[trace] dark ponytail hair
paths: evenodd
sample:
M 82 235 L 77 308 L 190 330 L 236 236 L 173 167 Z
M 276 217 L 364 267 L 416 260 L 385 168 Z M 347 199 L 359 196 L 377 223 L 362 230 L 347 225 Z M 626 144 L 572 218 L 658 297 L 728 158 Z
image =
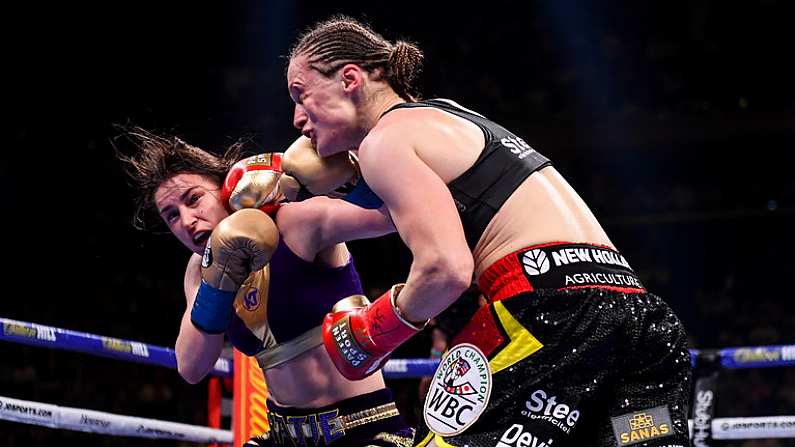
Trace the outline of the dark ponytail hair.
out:
M 121 133 L 113 142 L 117 155 L 123 166 L 135 189 L 135 210 L 133 223 L 136 228 L 144 230 L 151 230 L 158 227 L 160 222 L 154 199 L 155 193 L 161 184 L 179 174 L 198 174 L 216 181 L 220 188 L 229 170 L 241 157 L 244 142 L 238 141 L 227 149 L 223 155 L 219 156 L 189 144 L 174 135 L 157 134 L 137 126 L 119 126 L 115 126 Z M 131 145 L 134 152 L 131 156 L 123 154 L 118 146 L 120 142 Z

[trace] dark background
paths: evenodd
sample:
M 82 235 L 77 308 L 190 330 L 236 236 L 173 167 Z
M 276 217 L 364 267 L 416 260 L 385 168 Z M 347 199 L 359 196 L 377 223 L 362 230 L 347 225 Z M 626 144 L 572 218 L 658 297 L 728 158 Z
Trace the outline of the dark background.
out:
M 4 9 L 3 117 L 9 124 L 0 158 L 0 191 L 5 191 L 2 224 L 5 281 L 0 316 L 172 347 L 185 304 L 180 285 L 188 252 L 172 238 L 135 231 L 131 224 L 132 196 L 110 143 L 114 123 L 132 123 L 175 134 L 196 145 L 219 152 L 240 137 L 251 138 L 250 152 L 281 150 L 298 135 L 291 125 L 292 110 L 284 77 L 287 50 L 299 30 L 338 11 L 368 20 L 390 40 L 407 36 L 425 50 L 426 64 L 420 87 L 425 97 L 448 97 L 503 124 L 551 159 L 584 198 L 651 291 L 663 296 L 685 321 L 694 348 L 795 343 L 791 280 L 795 267 L 795 150 L 795 38 L 792 2 L 769 0 L 733 2 L 708 1 L 492 2 L 465 7 L 462 3 L 406 2 L 345 2 L 346 6 L 286 0 L 251 2 L 111 2 L 101 5 L 31 3 Z M 175 371 L 4 343 L 0 345 L 0 396 L 197 424 L 206 422 L 206 385 L 186 385 Z M 792 414 L 795 409 L 795 371 L 791 368 L 727 372 L 720 380 L 717 416 Z M 350 244 L 366 287 L 374 294 L 405 277 L 411 258 L 396 236 Z M 45 445 L 59 441 L 83 445 L 177 445 L 171 441 L 117 438 L 0 422 L 0 446 Z M 406 418 L 415 419 L 417 381 L 393 382 Z M 427 337 L 414 340 L 399 353 L 407 357 L 428 356 Z M 735 442 L 743 446 L 782 446 L 789 440 Z

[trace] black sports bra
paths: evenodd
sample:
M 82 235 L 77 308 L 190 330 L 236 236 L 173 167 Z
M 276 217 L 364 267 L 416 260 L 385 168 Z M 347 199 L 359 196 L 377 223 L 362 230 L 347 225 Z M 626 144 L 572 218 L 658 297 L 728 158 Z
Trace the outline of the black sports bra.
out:
M 522 182 L 533 173 L 551 164 L 550 160 L 536 151 L 521 139 L 501 126 L 474 112 L 446 99 L 435 99 L 409 103 L 401 103 L 389 109 L 385 114 L 395 110 L 409 108 L 430 107 L 439 109 L 472 122 L 481 129 L 485 137 L 485 146 L 474 164 L 460 176 L 448 184 L 448 186 L 459 212 L 469 247 L 473 250 L 488 224 L 504 203 Z

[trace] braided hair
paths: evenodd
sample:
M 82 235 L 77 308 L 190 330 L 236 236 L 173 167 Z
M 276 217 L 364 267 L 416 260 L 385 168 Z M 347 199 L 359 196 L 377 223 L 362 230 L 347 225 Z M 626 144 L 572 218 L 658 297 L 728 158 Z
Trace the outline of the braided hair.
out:
M 313 26 L 301 36 L 290 51 L 290 59 L 300 55 L 307 56 L 311 66 L 328 78 L 346 64 L 355 64 L 375 75 L 377 80 L 384 79 L 401 98 L 410 102 L 416 101 L 419 96 L 413 84 L 421 71 L 423 54 L 417 46 L 410 42 L 399 40 L 393 44 L 374 31 L 369 26 L 347 16 L 335 16 Z

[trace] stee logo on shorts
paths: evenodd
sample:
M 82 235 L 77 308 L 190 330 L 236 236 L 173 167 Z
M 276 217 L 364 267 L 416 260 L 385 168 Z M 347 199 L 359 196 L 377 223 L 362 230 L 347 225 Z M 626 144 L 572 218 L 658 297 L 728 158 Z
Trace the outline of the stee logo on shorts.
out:
M 669 436 L 674 434 L 672 426 L 670 414 L 667 407 L 664 405 L 611 418 L 614 434 L 619 446 L 626 446 L 658 438 Z
M 489 401 L 492 385 L 492 374 L 486 357 L 476 346 L 464 343 L 455 346 L 442 360 L 433 377 L 424 405 L 424 420 L 429 429 L 440 436 L 449 436 L 461 433 L 475 423 L 485 409 Z
M 533 392 L 525 403 L 525 408 L 521 412 L 522 415 L 534 420 L 543 420 L 557 427 L 566 434 L 569 434 L 576 424 L 580 416 L 580 412 L 571 405 L 558 401 L 556 395 L 550 395 L 542 389 L 538 389 Z

